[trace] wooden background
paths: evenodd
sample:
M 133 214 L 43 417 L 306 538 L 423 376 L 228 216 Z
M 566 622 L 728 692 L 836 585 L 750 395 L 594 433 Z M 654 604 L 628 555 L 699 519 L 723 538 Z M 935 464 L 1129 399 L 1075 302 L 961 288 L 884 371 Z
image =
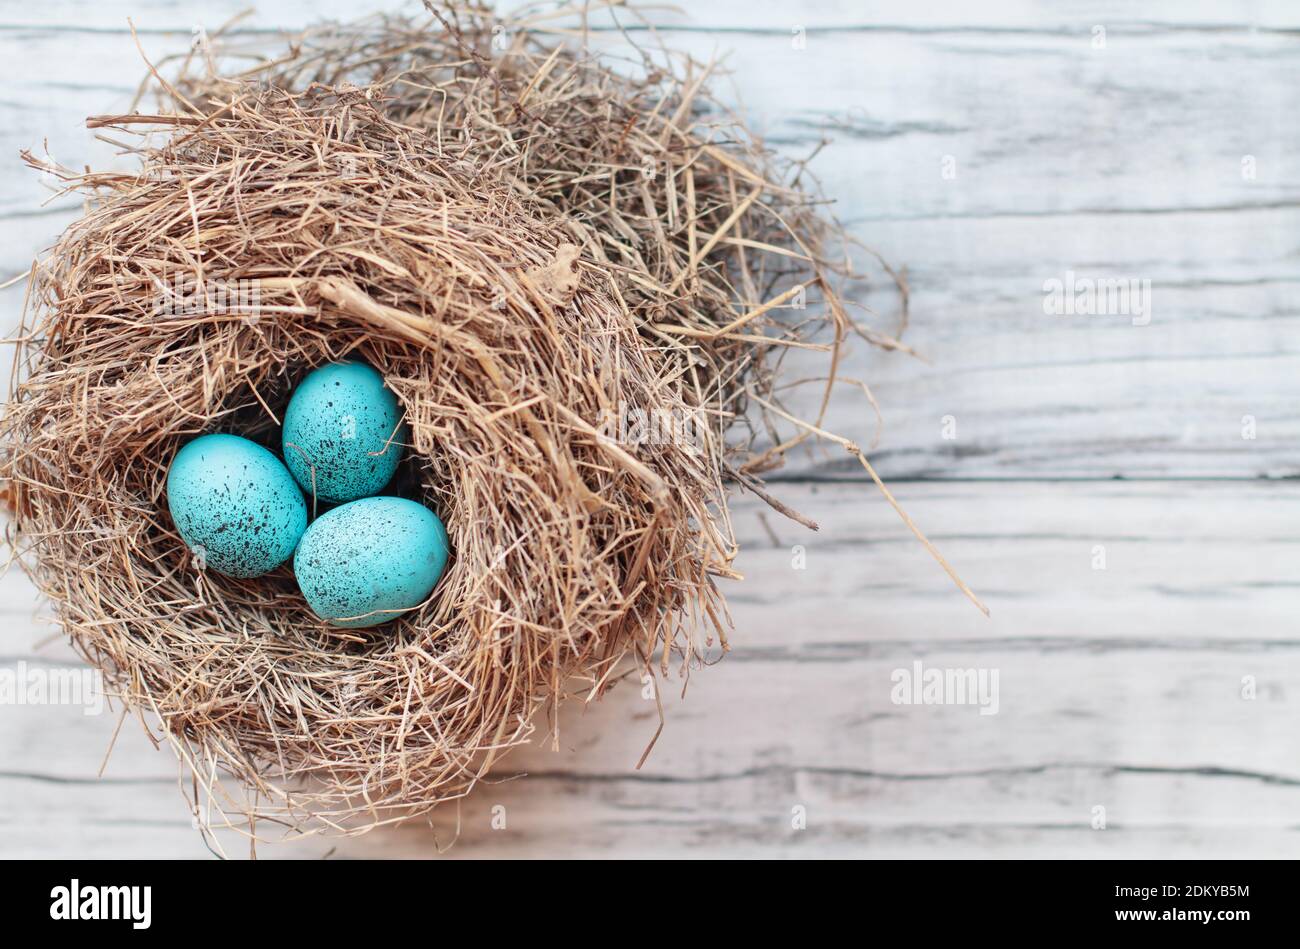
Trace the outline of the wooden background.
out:
M 687 701 L 668 700 L 669 727 L 643 770 L 632 769 L 655 724 L 654 708 L 629 687 L 563 720 L 561 752 L 531 748 L 508 761 L 527 777 L 492 785 L 433 821 L 346 841 L 311 840 L 259 848 L 260 857 L 433 856 L 461 832 L 449 856 L 1297 856 L 1300 852 L 1300 404 L 1300 7 L 1293 3 L 788 3 L 777 0 L 715 0 L 657 16 L 669 43 L 704 57 L 727 50 L 734 98 L 775 146 L 796 156 L 833 137 L 813 165 L 856 235 L 910 271 L 913 317 L 906 339 L 927 361 L 856 349 L 848 371 L 870 381 L 887 419 L 874 460 L 909 511 L 993 609 L 987 620 L 961 598 L 851 462 L 820 449 L 786 472 L 776 493 L 823 525 L 816 535 L 742 500 L 736 515 L 747 579 L 729 592 L 737 626 L 729 658 L 692 676 Z M 63 164 L 122 162 L 84 129 L 84 116 L 124 108 L 142 71 L 124 19 L 132 15 L 151 57 L 185 48 L 195 25 L 214 28 L 245 5 L 241 0 L 11 0 L 0 9 L 0 274 L 15 275 L 78 213 L 67 201 L 46 206 L 39 177 L 19 167 L 16 151 L 45 141 Z M 0 707 L 0 856 L 206 856 L 179 794 L 175 762 L 127 723 L 102 778 L 95 777 L 116 719 L 61 707 Z M 1042 283 L 1070 271 L 1089 277 L 1150 279 L 1154 319 L 1140 328 L 1122 316 L 1045 316 Z M 890 674 L 914 663 L 999 670 L 1000 711 L 892 704 Z M 1 664 L 70 662 L 24 578 L 13 570 L 0 581 Z M 266 2 L 247 27 L 267 32 L 388 7 L 379 0 Z M 867 445 L 874 415 L 847 390 L 830 425 Z M 898 302 L 876 281 L 859 289 L 881 329 L 895 326 Z M 13 330 L 22 293 L 0 293 L 0 321 Z M 505 805 L 506 828 L 490 827 L 493 806 Z M 793 808 L 806 809 L 806 829 L 792 828 Z M 1243 677 L 1254 677 L 1255 699 L 1242 698 Z

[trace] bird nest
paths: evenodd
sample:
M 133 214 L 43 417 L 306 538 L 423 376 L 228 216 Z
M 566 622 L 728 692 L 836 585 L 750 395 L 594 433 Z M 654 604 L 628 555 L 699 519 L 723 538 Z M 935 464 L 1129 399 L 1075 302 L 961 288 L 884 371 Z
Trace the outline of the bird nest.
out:
M 530 740 L 564 698 L 595 699 L 629 670 L 657 677 L 725 652 L 729 619 L 715 579 L 737 577 L 727 491 L 738 485 L 807 525 L 763 488 L 760 477 L 803 440 L 825 437 L 869 466 L 857 446 L 794 414 L 782 401 L 781 358 L 796 348 L 825 354 L 819 410 L 831 399 L 842 343 L 852 333 L 893 349 L 892 338 L 857 326 L 835 288 L 844 253 L 802 167 L 779 167 L 737 121 L 706 97 L 708 68 L 647 56 L 639 70 L 595 58 L 585 47 L 514 23 L 507 47 L 488 9 L 445 5 L 427 21 L 383 19 L 313 30 L 253 69 L 215 68 L 220 51 L 194 51 L 169 78 L 150 66 L 159 112 L 93 118 L 88 124 L 139 133 L 137 173 L 73 172 L 27 157 L 88 197 L 87 210 L 33 270 L 13 392 L 0 428 L 16 550 L 76 648 L 103 672 L 126 708 L 149 712 L 194 777 L 192 803 L 200 823 L 351 832 L 414 816 L 471 791 L 506 751 Z M 451 562 L 431 599 L 394 621 L 364 631 L 327 626 L 310 613 L 288 566 L 250 581 L 221 576 L 195 561 L 166 513 L 167 466 L 184 442 L 204 432 L 235 431 L 275 448 L 291 386 L 313 367 L 354 356 L 379 369 L 401 404 L 411 439 L 392 490 L 440 512 L 450 536 Z

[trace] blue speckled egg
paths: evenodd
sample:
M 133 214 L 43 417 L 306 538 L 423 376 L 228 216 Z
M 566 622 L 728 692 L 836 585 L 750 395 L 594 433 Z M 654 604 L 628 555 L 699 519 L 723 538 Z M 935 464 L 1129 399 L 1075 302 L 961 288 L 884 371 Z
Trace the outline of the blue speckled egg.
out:
M 293 553 L 307 525 L 307 509 L 303 495 L 287 469 L 271 451 L 247 439 L 227 434 L 206 434 L 180 448 L 167 475 L 167 499 L 173 521 L 182 538 L 204 566 L 231 577 L 246 578 L 262 575 L 286 561 Z
M 317 518 L 305 532 L 294 558 L 294 569 L 299 586 L 314 614 L 337 626 L 355 628 L 378 625 L 420 604 L 429 596 L 444 570 L 449 552 L 448 536 L 440 519 L 426 507 L 406 499 L 386 496 L 360 499 L 333 509 Z
M 408 434 L 398 401 L 376 370 L 357 361 L 326 365 L 309 373 L 294 392 L 286 411 L 282 433 L 284 458 L 291 472 L 310 497 L 314 485 L 317 498 L 328 503 L 345 502 L 375 494 L 382 490 L 395 473 Z

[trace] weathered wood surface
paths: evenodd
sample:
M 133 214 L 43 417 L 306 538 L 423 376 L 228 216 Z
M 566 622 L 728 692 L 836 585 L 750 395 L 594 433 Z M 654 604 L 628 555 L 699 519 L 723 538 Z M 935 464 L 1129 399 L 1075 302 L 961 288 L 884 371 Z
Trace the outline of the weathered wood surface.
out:
M 561 752 L 529 748 L 506 764 L 529 777 L 481 789 L 461 809 L 461 838 L 451 855 L 1074 855 L 1294 855 L 1300 847 L 1296 699 L 1300 692 L 1300 644 L 1293 621 L 1300 561 L 1300 487 L 1263 482 L 1081 484 L 905 484 L 898 496 L 992 606 L 992 620 L 980 616 L 951 588 L 887 506 L 864 485 L 784 485 L 784 498 L 823 525 L 817 534 L 777 521 L 747 500 L 737 510 L 746 580 L 729 591 L 737 623 L 732 655 L 692 675 L 685 702 L 669 684 L 667 729 L 644 769 L 633 770 L 657 719 L 633 680 L 590 709 L 570 708 L 561 723 Z M 102 781 L 93 778 L 115 721 L 73 709 L 21 707 L 0 714 L 1 849 L 12 854 L 203 855 L 180 796 L 173 756 L 152 750 L 133 721 L 126 724 Z M 999 712 L 982 717 L 974 706 L 895 705 L 890 675 L 918 661 L 928 666 L 999 670 Z M 309 841 L 260 849 L 263 856 L 431 855 L 454 836 L 455 810 L 426 827 L 411 826 L 343 842 Z M 790 828 L 795 806 L 807 808 L 807 830 Z M 491 829 L 492 807 L 505 806 L 506 829 Z M 1106 808 L 1107 829 L 1092 830 L 1093 807 Z M 23 630 L 20 608 L 9 605 L 6 623 Z M 1256 699 L 1241 697 L 1245 676 L 1255 677 Z M 1106 570 L 1093 569 L 1096 545 L 1105 546 Z M 6 602 L 19 598 L 22 585 L 8 578 Z M 239 840 L 222 839 L 232 856 L 247 852 Z M 22 642 L 4 663 L 32 657 Z M 804 546 L 805 568 L 795 570 L 795 544 Z
M 748 580 L 730 591 L 737 627 L 732 656 L 692 677 L 686 702 L 669 701 L 669 728 L 642 772 L 632 768 L 654 726 L 653 711 L 630 686 L 564 720 L 561 753 L 532 749 L 509 762 L 530 777 L 484 789 L 463 807 L 457 856 L 546 855 L 1296 855 L 1300 786 L 1297 730 L 1300 492 L 1300 475 L 1300 250 L 1300 129 L 1293 116 L 1300 75 L 1300 7 L 1290 3 L 790 3 L 720 0 L 662 16 L 668 42 L 704 57 L 726 51 L 737 99 L 776 148 L 796 156 L 833 137 L 812 164 L 855 235 L 910 271 L 913 316 L 906 338 L 929 362 L 855 348 L 845 372 L 869 381 L 887 418 L 874 458 L 912 514 L 994 610 L 987 621 L 962 600 L 871 487 L 828 482 L 862 475 L 834 450 L 792 460 L 781 495 L 824 525 L 815 536 L 789 524 L 745 501 L 737 514 Z M 65 200 L 43 210 L 40 178 L 17 165 L 16 151 L 43 143 L 65 164 L 126 162 L 84 128 L 84 116 L 123 108 L 142 73 L 124 18 L 132 16 L 151 57 L 184 48 L 195 25 L 213 28 L 243 7 L 243 0 L 53 0 L 0 11 L 0 53 L 6 81 L 0 116 L 0 275 L 17 274 L 77 213 Z M 0 855 L 206 855 L 177 791 L 175 764 L 127 723 L 102 781 L 94 778 L 114 721 L 68 708 L 0 707 Z M 914 663 L 1000 670 L 1000 711 L 892 704 L 889 675 Z M 1153 316 L 1147 327 L 1122 316 L 1046 316 L 1042 284 L 1070 270 L 1087 277 L 1150 279 Z M 454 812 L 433 822 L 348 841 L 261 848 L 262 857 L 430 855 L 453 836 Z M 1 665 L 35 660 L 34 643 L 54 633 L 34 623 L 31 588 L 13 574 L 0 581 Z M 284 0 L 246 24 L 265 32 L 392 6 L 388 3 Z M 846 389 L 829 425 L 866 445 L 874 435 L 874 415 Z M 859 293 L 880 328 L 895 326 L 897 303 L 878 276 Z M 16 326 L 20 292 L 0 292 L 0 324 Z M 489 829 L 492 805 L 506 806 L 507 829 Z M 807 808 L 807 830 L 790 829 L 794 806 Z M 66 662 L 58 637 L 40 661 Z M 1106 807 L 1107 830 L 1090 828 L 1095 806 Z M 804 545 L 807 569 L 792 569 L 793 545 Z M 1241 698 L 1244 676 L 1256 678 L 1257 698 Z M 1243 438 L 1243 416 L 1255 418 L 1256 438 Z M 1108 569 L 1091 567 L 1101 544 Z
M 1166 5 L 1080 4 L 947 5 L 947 19 L 919 4 L 812 5 L 792 13 L 786 4 L 699 4 L 667 38 L 703 58 L 724 51 L 738 99 L 775 146 L 794 156 L 808 153 L 824 135 L 836 139 L 812 164 L 855 235 L 910 271 L 914 316 L 906 338 L 929 362 L 855 348 L 846 371 L 871 382 L 888 422 L 876 459 L 889 477 L 1280 476 L 1300 471 L 1300 424 L 1293 410 L 1300 368 L 1296 233 L 1300 233 L 1300 131 L 1292 111 L 1300 79 L 1300 8 L 1287 5 Z M 84 128 L 84 115 L 124 108 L 143 72 L 124 20 L 132 14 L 152 57 L 185 48 L 194 25 L 217 26 L 242 4 L 57 2 L 0 26 L 8 83 L 0 156 L 48 143 L 65 164 L 113 160 L 112 150 Z M 0 181 L 0 268 L 16 274 L 77 212 L 34 208 L 42 193 L 38 176 L 12 165 Z M 1043 313 L 1043 283 L 1071 271 L 1094 279 L 1150 279 L 1153 320 L 1137 328 L 1124 316 L 1048 316 Z M 866 445 L 874 433 L 874 414 L 848 389 L 829 421 Z M 264 30 L 306 23 L 315 4 L 276 4 L 248 26 Z M 879 276 L 860 299 L 879 311 L 869 321 L 885 330 L 895 327 L 897 302 Z M 792 470 L 856 475 L 850 460 L 823 456 L 792 459 Z M 321 16 L 383 8 L 369 3 L 320 5 Z M 1245 415 L 1256 418 L 1257 439 L 1240 437 Z M 947 414 L 956 418 L 957 439 L 940 435 Z M 1 316 L 12 321 L 18 295 L 7 294 Z M 1093 27 L 1106 28 L 1106 48 L 1093 49 Z M 806 29 L 804 50 L 791 48 L 796 24 Z M 1242 177 L 1244 156 L 1254 156 L 1254 178 Z

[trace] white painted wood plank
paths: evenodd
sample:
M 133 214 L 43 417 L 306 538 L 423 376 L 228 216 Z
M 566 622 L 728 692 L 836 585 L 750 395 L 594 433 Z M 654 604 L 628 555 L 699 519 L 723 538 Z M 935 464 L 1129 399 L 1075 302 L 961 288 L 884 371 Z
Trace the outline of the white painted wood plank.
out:
M 1294 827 L 1295 791 L 1223 777 L 1069 771 L 1026 775 L 996 774 L 940 781 L 832 777 L 773 769 L 767 777 L 717 778 L 690 785 L 630 778 L 593 783 L 545 774 L 485 790 L 461 809 L 459 839 L 453 813 L 438 818 L 432 827 L 413 824 L 351 840 L 309 839 L 257 847 L 260 859 L 363 858 L 431 859 L 664 857 L 1011 858 L 1295 858 L 1300 840 Z M 11 804 L 22 818 L 0 818 L 0 855 L 40 857 L 202 858 L 210 854 L 177 805 L 177 789 L 164 783 L 119 787 L 118 800 L 131 799 L 130 813 L 108 805 L 103 785 L 32 783 Z M 808 828 L 795 832 L 790 826 L 791 800 L 807 806 Z M 226 855 L 238 859 L 248 856 L 247 842 L 233 837 L 222 841 Z M 1091 830 L 1091 808 L 1106 801 L 1108 828 Z M 506 828 L 491 830 L 492 807 L 505 806 Z
M 907 339 L 929 363 L 854 348 L 844 370 L 871 383 L 888 424 L 875 461 L 887 477 L 1244 477 L 1293 475 L 1300 469 L 1300 423 L 1293 408 L 1300 363 L 1294 236 L 1300 226 L 1300 130 L 1291 119 L 1291 93 L 1300 81 L 1300 42 L 1284 31 L 1221 28 L 1199 7 L 1187 26 L 1114 32 L 1106 51 L 1095 51 L 1074 32 L 1046 29 L 1025 36 L 1016 25 L 1034 6 L 973 15 L 991 31 L 825 30 L 798 52 L 779 33 L 683 31 L 671 39 L 702 56 L 724 48 L 748 112 L 783 151 L 800 154 L 825 132 L 838 140 L 813 163 L 857 236 L 910 270 L 914 318 Z M 70 164 L 127 164 L 83 129 L 84 114 L 123 108 L 141 72 L 134 46 L 123 32 L 77 34 L 73 58 L 65 34 L 33 26 L 0 32 L 0 50 L 18 77 L 0 135 L 0 155 L 49 140 L 54 156 Z M 77 212 L 37 210 L 43 193 L 36 175 L 14 168 L 0 180 L 0 268 L 16 274 Z M 1126 316 L 1046 316 L 1042 284 L 1073 270 L 1081 276 L 1151 280 L 1152 325 L 1135 328 Z M 875 417 L 847 387 L 830 415 L 831 426 L 865 445 L 872 441 Z M 172 3 L 150 8 L 179 31 L 144 37 L 153 56 L 187 43 L 183 23 L 200 8 Z M 868 321 L 886 331 L 895 325 L 896 300 L 878 279 L 853 295 L 879 312 Z M 825 455 L 791 458 L 791 471 L 861 478 L 851 460 Z M 0 324 L 15 326 L 21 288 L 0 295 Z M 1279 9 L 1251 5 L 1235 12 L 1243 25 L 1280 16 Z M 916 17 L 908 6 L 894 4 L 862 20 Z M 1243 179 L 1240 159 L 1255 155 L 1257 177 Z M 1257 438 L 1242 439 L 1244 416 L 1255 418 Z M 290 4 L 272 22 L 300 22 Z M 956 439 L 943 438 L 943 418 L 955 419 Z M 954 158 L 955 178 L 943 179 L 941 161 Z M 767 7 L 746 23 L 777 22 Z M 130 5 L 96 5 L 93 18 Z
M 789 153 L 800 156 L 825 135 L 837 141 L 813 163 L 850 221 L 966 216 L 1293 206 L 1300 195 L 1300 168 L 1293 159 L 1297 133 L 1290 120 L 1290 94 L 1300 73 L 1300 43 L 1290 34 L 1255 32 L 1137 36 L 1110 41 L 1105 50 L 1094 50 L 1086 37 L 1060 36 L 1031 41 L 1014 36 L 893 36 L 832 30 L 805 49 L 792 49 L 785 36 L 702 32 L 672 35 L 672 46 L 705 60 L 718 53 L 731 77 L 729 98 L 741 105 L 757 130 Z M 66 55 L 70 40 L 57 31 L 0 30 L 0 44 L 15 80 L 3 105 L 11 117 L 0 143 L 39 146 L 43 136 L 71 130 L 87 143 L 92 139 L 82 126 L 85 115 L 126 101 L 144 72 L 134 44 L 124 31 L 77 36 L 75 58 Z M 191 37 L 186 29 L 145 35 L 142 45 L 154 60 L 187 48 Z M 1255 156 L 1255 178 L 1242 178 L 1241 158 Z M 952 155 L 956 176 L 943 178 L 941 160 Z M 603 48 L 620 48 L 621 41 L 605 36 L 594 41 Z M 268 54 L 284 48 L 280 38 L 265 38 Z
M 1139 6 L 1122 0 L 1075 0 L 1067 5 L 1046 0 L 1010 0 L 974 5 L 964 0 L 931 0 L 923 4 L 881 0 L 831 0 L 794 4 L 786 0 L 706 0 L 686 5 L 644 3 L 668 29 L 714 32 L 786 32 L 792 24 L 829 32 L 838 30 L 959 33 L 968 31 L 1050 33 L 1089 28 L 1096 23 L 1138 32 L 1170 30 L 1217 32 L 1286 30 L 1300 26 L 1300 14 L 1289 0 L 1237 0 L 1148 0 Z M 201 5 L 178 0 L 51 0 L 36 8 L 16 7 L 0 19 L 0 25 L 33 29 L 101 30 L 122 28 L 126 15 L 155 29 L 188 30 L 197 10 L 204 11 L 203 21 L 218 24 L 250 7 L 239 0 L 209 0 Z M 345 18 L 376 11 L 418 12 L 423 8 L 414 0 L 277 0 L 257 5 L 251 27 L 292 29 L 313 18 Z M 496 6 L 504 11 L 526 5 L 518 0 L 504 0 Z M 630 24 L 636 21 L 625 14 L 621 19 Z
M 630 681 L 590 710 L 566 709 L 559 751 L 528 749 L 506 763 L 532 776 L 482 789 L 462 808 L 462 839 L 453 856 L 622 855 L 1294 856 L 1300 846 L 1293 818 L 1300 796 L 1294 704 L 1300 692 L 1300 645 L 1293 616 L 1300 564 L 1300 487 L 1290 484 L 907 484 L 899 498 L 994 610 L 987 621 L 956 593 L 879 498 L 854 485 L 787 485 L 783 498 L 823 524 L 816 535 L 782 524 L 747 500 L 736 507 L 747 581 L 732 586 L 735 651 L 716 666 L 693 673 L 685 702 L 667 688 L 668 727 L 643 771 L 632 768 L 655 726 L 653 707 Z M 189 827 L 169 752 L 154 752 L 133 723 L 127 723 L 102 783 L 93 779 L 114 721 L 69 708 L 0 708 L 2 851 L 9 854 L 201 855 L 206 852 Z M 997 669 L 1000 711 L 983 717 L 975 707 L 895 705 L 891 677 L 917 660 L 929 667 Z M 437 834 L 413 826 L 356 840 L 263 848 L 263 856 L 429 855 L 455 831 L 450 810 L 434 819 Z M 506 806 L 507 831 L 493 831 L 489 822 L 494 804 Z M 808 831 L 789 828 L 794 806 L 807 807 Z M 1106 807 L 1108 830 L 1091 830 L 1092 807 Z M 805 547 L 806 570 L 792 569 L 792 545 Z M 1242 699 L 1242 676 L 1255 676 L 1257 698 Z M 1106 546 L 1106 570 L 1093 570 L 1094 545 Z

